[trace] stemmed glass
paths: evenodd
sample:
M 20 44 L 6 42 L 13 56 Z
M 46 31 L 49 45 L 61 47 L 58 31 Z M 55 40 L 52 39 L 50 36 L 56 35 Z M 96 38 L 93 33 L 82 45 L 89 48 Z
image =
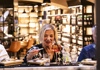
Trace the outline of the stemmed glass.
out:
M 58 53 L 61 51 L 59 50 L 57 45 L 54 45 L 52 49 L 56 54 L 56 63 L 58 63 Z
M 46 62 L 45 60 L 44 65 L 49 66 L 50 64 L 50 56 L 46 53 L 43 54 L 43 58 L 45 58 Z

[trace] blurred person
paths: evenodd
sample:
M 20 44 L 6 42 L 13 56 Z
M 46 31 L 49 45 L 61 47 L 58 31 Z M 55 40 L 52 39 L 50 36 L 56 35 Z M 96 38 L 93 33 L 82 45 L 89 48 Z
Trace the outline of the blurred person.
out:
M 10 59 L 10 58 L 6 50 L 3 45 L 0 44 L 0 62 L 5 61 L 11 60 Z
M 54 26 L 50 24 L 45 24 L 41 29 L 39 35 L 39 39 L 40 43 L 35 45 L 30 48 L 25 57 L 24 60 L 25 64 L 28 60 L 31 60 L 37 58 L 41 58 L 39 57 L 43 58 L 43 54 L 48 54 L 50 57 L 50 62 L 55 62 L 56 61 L 56 57 L 62 58 L 61 50 L 62 50 L 61 46 L 57 44 L 57 32 Z M 60 51 L 59 52 L 59 54 L 61 55 L 57 56 L 56 55 L 56 51 Z M 38 50 L 36 49 L 41 49 L 42 47 L 42 50 Z M 55 48 L 56 50 L 55 52 L 54 50 Z
M 88 58 L 93 60 L 97 59 L 95 57 L 96 53 L 95 55 L 96 47 L 96 26 L 93 26 L 92 28 L 92 32 L 94 43 L 88 45 L 84 47 L 83 48 L 81 51 L 81 52 L 78 58 L 78 62 L 80 62 L 85 59 L 89 59 Z
M 8 61 L 6 60 L 10 60 L 10 58 L 4 46 L 5 45 L 0 44 L 0 62 L 4 61 L 4 60 Z M 0 27 L 0 33 L 2 32 L 2 29 Z M 0 34 L 0 37 L 1 35 L 3 34 Z

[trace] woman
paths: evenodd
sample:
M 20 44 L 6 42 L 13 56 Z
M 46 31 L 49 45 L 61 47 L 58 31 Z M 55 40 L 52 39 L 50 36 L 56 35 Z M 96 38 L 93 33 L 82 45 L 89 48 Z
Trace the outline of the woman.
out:
M 50 60 L 51 62 L 55 62 L 56 61 L 56 57 L 62 58 L 61 50 L 62 48 L 61 47 L 57 45 L 57 34 L 56 30 L 54 26 L 50 24 L 46 24 L 41 28 L 40 32 L 39 37 L 40 44 L 38 44 L 34 46 L 32 46 L 28 52 L 27 53 L 27 54 L 24 59 L 24 62 L 28 62 L 26 61 L 31 60 L 37 58 L 43 58 L 43 54 L 48 54 L 50 56 Z M 56 49 L 56 51 L 59 51 L 59 55 L 56 55 L 56 52 L 53 50 Z M 41 49 L 42 50 L 37 50 L 37 49 Z

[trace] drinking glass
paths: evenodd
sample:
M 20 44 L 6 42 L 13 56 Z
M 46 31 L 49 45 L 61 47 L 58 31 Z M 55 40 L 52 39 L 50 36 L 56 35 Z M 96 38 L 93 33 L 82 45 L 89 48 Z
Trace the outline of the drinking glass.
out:
M 77 62 L 77 57 L 78 59 L 77 55 L 73 54 L 75 55 L 71 55 L 71 62 L 72 64 L 76 64 Z
M 43 56 L 43 57 L 45 60 L 44 64 L 45 66 L 49 66 L 50 64 L 50 56 L 48 54 L 44 53 Z
M 58 63 L 58 55 L 60 51 L 59 50 L 57 47 L 58 46 L 52 48 L 56 55 L 56 63 Z

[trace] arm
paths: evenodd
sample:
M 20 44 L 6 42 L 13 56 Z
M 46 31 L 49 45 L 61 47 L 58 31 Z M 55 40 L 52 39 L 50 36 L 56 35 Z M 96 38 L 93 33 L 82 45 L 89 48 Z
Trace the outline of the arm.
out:
M 30 51 L 29 51 L 26 58 L 27 58 L 27 61 L 32 59 L 34 55 L 35 57 L 36 53 L 37 55 L 39 51 L 34 49 Z
M 88 54 L 85 48 L 83 48 L 78 58 L 78 62 L 79 62 L 87 58 L 88 58 Z
M 3 45 L 0 45 L 0 61 L 4 60 L 2 59 L 9 60 L 10 58 L 6 50 Z
M 37 49 L 39 48 L 34 46 L 32 47 L 31 47 L 24 58 L 24 62 L 26 63 L 27 61 L 32 59 L 35 58 L 35 55 L 38 54 L 39 51 L 35 49 Z

